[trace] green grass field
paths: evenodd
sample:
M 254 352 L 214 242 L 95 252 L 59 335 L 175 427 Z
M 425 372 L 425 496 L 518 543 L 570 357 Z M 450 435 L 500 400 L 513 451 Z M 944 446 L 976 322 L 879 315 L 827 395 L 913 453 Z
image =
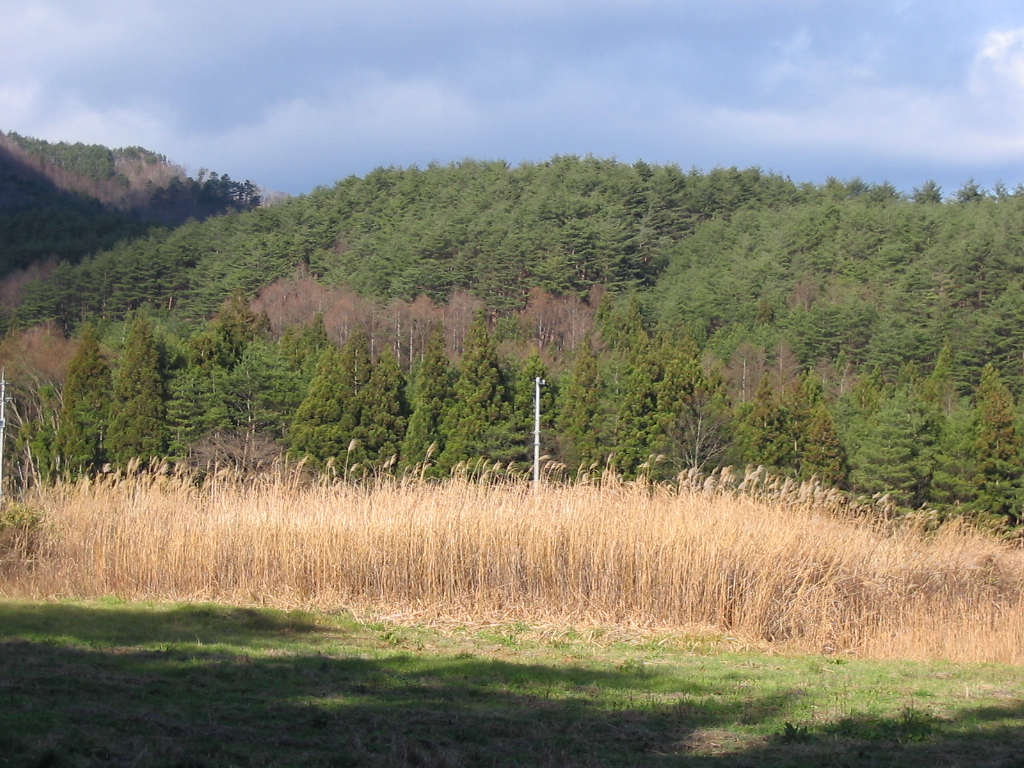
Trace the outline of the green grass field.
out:
M 352 617 L 207 605 L 4 601 L 0 601 L 0 766 L 529 766 L 670 765 L 703 766 L 1024 766 L 1024 668 L 1008 666 L 874 661 L 822 656 L 785 657 L 744 649 L 728 637 L 631 637 L 622 633 L 508 626 L 430 628 L 361 621 Z

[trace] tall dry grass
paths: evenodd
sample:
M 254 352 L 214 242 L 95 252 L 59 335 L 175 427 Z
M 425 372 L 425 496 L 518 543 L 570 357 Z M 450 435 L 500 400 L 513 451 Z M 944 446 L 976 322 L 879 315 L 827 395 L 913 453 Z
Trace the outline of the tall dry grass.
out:
M 41 490 L 29 500 L 43 515 L 29 546 L 9 547 L 0 572 L 0 595 L 40 598 L 118 596 L 128 599 L 189 600 L 378 611 L 420 620 L 513 621 L 670 630 L 713 627 L 737 637 L 791 649 L 891 657 L 1024 662 L 1024 555 L 1005 544 L 964 527 L 948 526 L 932 534 L 913 526 L 849 514 L 835 497 L 808 486 L 769 485 L 755 474 L 737 482 L 691 480 L 674 489 L 607 480 L 598 485 L 552 486 L 535 493 L 525 482 L 383 481 L 373 485 L 303 482 L 299 474 L 283 471 L 245 482 L 223 474 L 198 486 L 189 476 L 146 475 L 85 481 Z

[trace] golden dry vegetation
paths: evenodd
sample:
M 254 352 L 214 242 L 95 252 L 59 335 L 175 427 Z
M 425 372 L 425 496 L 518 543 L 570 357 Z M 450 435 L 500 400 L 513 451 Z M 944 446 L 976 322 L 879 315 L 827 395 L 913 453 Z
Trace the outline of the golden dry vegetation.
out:
M 186 474 L 145 473 L 64 484 L 36 491 L 25 503 L 40 514 L 29 536 L 10 535 L 1 543 L 0 596 L 47 599 L 113 595 L 130 600 L 190 600 L 370 612 L 409 622 L 522 622 L 663 632 L 715 631 L 776 649 L 898 658 L 1024 663 L 1024 552 L 967 526 L 949 525 L 931 533 L 910 521 L 884 521 L 843 505 L 835 495 L 807 485 L 769 484 L 754 474 L 741 482 L 718 477 L 673 488 L 605 479 L 597 484 L 549 485 L 536 492 L 518 478 L 453 479 L 439 483 L 390 479 L 368 484 L 311 481 L 300 472 L 284 468 L 255 480 L 222 474 L 199 484 Z

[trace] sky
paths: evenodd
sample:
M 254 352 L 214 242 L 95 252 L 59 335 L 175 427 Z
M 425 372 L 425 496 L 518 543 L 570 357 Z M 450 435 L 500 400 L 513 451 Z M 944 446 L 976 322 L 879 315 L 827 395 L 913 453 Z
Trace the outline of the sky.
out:
M 860 178 L 871 183 L 890 182 L 904 192 L 933 179 L 950 195 L 971 178 L 983 187 L 1024 182 L 1024 3 L 1015 0 L 526 0 L 0 0 L 0 130 L 51 140 L 147 147 L 196 172 L 202 167 L 295 195 L 385 166 L 456 162 L 465 158 L 539 162 L 565 153 L 680 165 L 683 169 L 757 166 L 800 182 Z

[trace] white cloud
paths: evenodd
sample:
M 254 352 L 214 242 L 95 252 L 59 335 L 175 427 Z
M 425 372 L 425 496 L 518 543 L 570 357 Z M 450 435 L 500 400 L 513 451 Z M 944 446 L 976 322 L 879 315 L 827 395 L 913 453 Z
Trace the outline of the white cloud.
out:
M 990 32 L 985 38 L 977 56 L 974 77 L 974 86 L 979 92 L 1004 91 L 1008 88 L 1018 94 L 1024 94 L 1024 28 L 1020 29 Z
M 303 191 L 294 177 L 315 178 L 317 183 L 327 184 L 350 172 L 365 172 L 369 167 L 352 168 L 352 157 L 359 155 L 372 165 L 412 162 L 408 155 L 419 156 L 442 144 L 465 143 L 472 135 L 483 130 L 482 116 L 470 101 L 441 82 L 422 78 L 395 81 L 379 75 L 334 86 L 328 94 L 315 98 L 296 98 L 268 106 L 259 118 L 230 128 L 182 137 L 174 142 L 193 167 L 202 165 L 293 192 Z
M 30 80 L 20 80 L 14 82 L 0 83 L 0 105 L 5 120 L 9 121 L 9 125 L 5 126 L 0 125 L 0 129 L 12 130 L 18 126 L 28 125 L 34 122 L 39 112 L 40 94 L 39 84 Z

